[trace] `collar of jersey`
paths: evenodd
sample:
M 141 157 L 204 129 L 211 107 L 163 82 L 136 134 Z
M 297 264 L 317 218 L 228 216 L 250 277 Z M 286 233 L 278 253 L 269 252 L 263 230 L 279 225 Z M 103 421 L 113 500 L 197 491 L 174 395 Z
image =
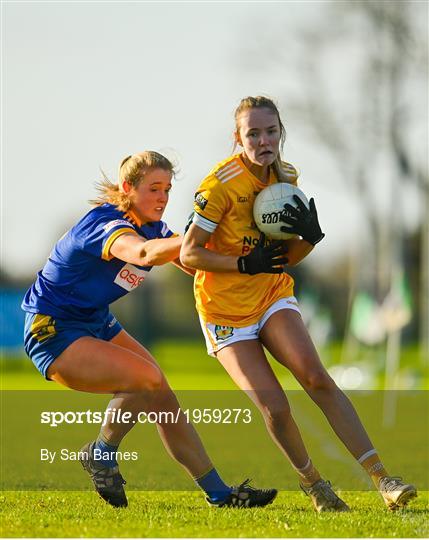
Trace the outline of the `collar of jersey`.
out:
M 135 212 L 133 210 L 129 209 L 124 215 L 125 218 L 135 224 L 139 227 L 143 226 L 142 225 L 142 222 Z
M 269 174 L 269 178 L 267 183 L 263 182 L 250 171 L 246 166 L 243 159 L 242 154 L 237 154 L 237 155 L 239 159 L 240 163 L 244 169 L 256 182 L 262 186 L 266 187 L 276 182 L 278 180 L 277 179 L 273 170 L 271 166 L 270 165 Z

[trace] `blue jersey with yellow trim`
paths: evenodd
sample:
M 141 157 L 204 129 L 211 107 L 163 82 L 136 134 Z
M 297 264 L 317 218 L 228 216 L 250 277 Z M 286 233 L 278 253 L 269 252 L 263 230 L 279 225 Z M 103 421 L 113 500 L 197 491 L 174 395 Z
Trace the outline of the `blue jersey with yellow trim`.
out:
M 92 321 L 104 316 L 108 309 L 108 305 L 139 286 L 143 281 L 152 267 L 134 265 L 115 258 L 109 252 L 113 241 L 121 235 L 126 233 L 138 234 L 147 240 L 172 237 L 173 233 L 163 221 L 141 224 L 133 213 L 125 213 L 120 211 L 113 205 L 106 203 L 91 210 L 56 243 L 43 269 L 38 273 L 36 281 L 27 292 L 22 303 L 22 309 L 28 312 L 45 314 L 60 318 Z

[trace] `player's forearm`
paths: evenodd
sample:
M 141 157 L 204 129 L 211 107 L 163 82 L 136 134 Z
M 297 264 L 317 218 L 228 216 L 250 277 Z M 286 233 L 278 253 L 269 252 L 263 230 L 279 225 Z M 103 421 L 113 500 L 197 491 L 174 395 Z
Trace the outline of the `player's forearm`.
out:
M 196 272 L 196 270 L 191 268 L 186 267 L 181 263 L 180 258 L 178 258 L 172 261 L 173 266 L 174 265 L 185 273 L 191 276 L 194 276 Z
M 238 272 L 238 267 L 237 263 L 238 257 L 234 256 L 224 255 L 217 253 L 200 246 L 185 246 L 180 255 L 180 259 L 183 265 L 187 267 L 213 272 Z
M 285 241 L 288 248 L 287 254 L 288 262 L 288 266 L 295 266 L 298 264 L 313 250 L 314 246 L 308 242 L 304 240 L 298 238 L 294 238 Z
M 173 261 L 179 257 L 183 236 L 176 236 L 178 237 L 169 238 L 148 240 L 142 245 L 140 253 L 140 266 L 154 266 L 161 265 Z

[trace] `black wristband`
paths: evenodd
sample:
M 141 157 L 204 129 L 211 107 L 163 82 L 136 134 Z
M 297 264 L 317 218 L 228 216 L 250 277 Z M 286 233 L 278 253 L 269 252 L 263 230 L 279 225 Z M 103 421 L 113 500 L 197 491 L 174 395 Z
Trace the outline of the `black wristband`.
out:
M 245 266 L 245 261 L 243 256 L 242 256 L 237 259 L 237 261 L 238 271 L 241 273 L 246 273 Z

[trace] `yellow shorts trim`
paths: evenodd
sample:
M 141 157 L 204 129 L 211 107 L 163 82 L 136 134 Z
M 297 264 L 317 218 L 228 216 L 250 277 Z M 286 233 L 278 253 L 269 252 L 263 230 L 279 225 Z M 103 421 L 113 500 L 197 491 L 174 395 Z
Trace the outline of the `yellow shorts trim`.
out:
M 52 316 L 40 314 L 36 314 L 32 323 L 30 330 L 32 337 L 36 339 L 40 342 L 44 341 L 54 336 L 57 332 L 55 326 L 56 322 Z

